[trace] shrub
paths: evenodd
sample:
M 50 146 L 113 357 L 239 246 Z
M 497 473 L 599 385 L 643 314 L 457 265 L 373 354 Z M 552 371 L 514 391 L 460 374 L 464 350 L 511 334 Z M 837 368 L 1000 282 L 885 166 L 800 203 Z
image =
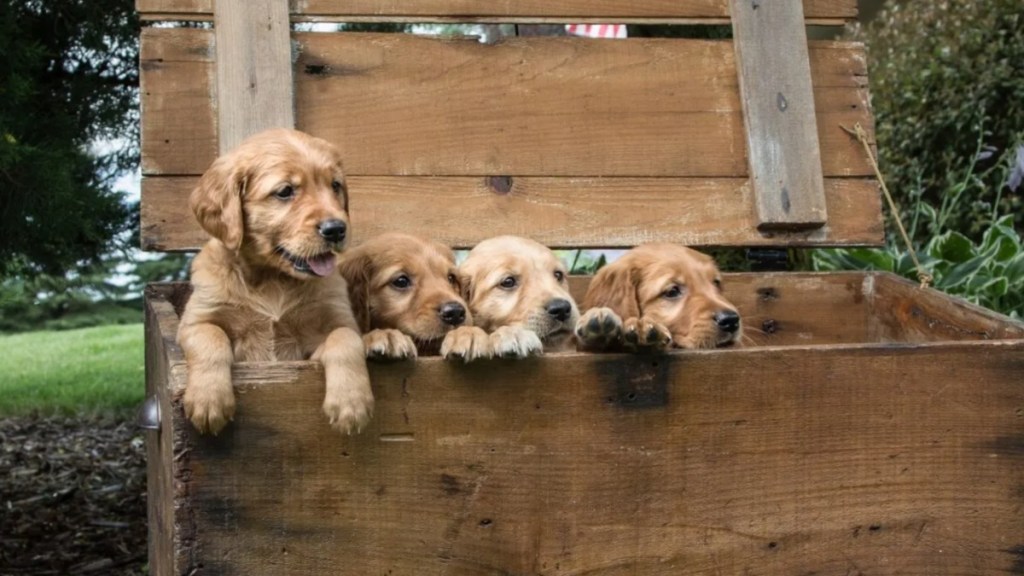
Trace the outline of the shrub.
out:
M 1024 314 L 1024 253 L 1019 234 L 1011 227 L 1013 216 L 1007 215 L 985 230 L 980 241 L 976 242 L 956 231 L 949 231 L 930 240 L 918 254 L 923 267 L 933 276 L 935 288 L 963 298 L 975 304 L 1019 318 Z M 815 269 L 824 271 L 856 269 L 890 271 L 912 279 L 917 278 L 913 262 L 908 252 L 890 247 L 886 250 L 869 249 L 827 250 L 817 251 L 815 255 Z
M 942 194 L 942 203 L 937 209 L 917 196 L 911 210 L 902 217 L 909 227 L 908 233 L 913 237 L 917 231 L 923 231 L 930 239 L 922 245 L 916 242 L 919 259 L 925 271 L 933 277 L 934 287 L 982 306 L 1016 317 L 1024 316 L 1024 245 L 1019 234 L 1014 228 L 1014 214 L 999 216 L 997 211 L 983 216 L 988 221 L 977 239 L 950 228 L 950 216 L 958 213 L 960 205 L 967 201 L 965 193 L 977 186 L 977 178 L 971 174 Z M 888 271 L 913 279 L 917 279 L 917 272 L 910 255 L 902 246 L 902 239 L 890 239 L 885 249 L 838 249 L 813 251 L 813 269 L 825 271 L 856 269 Z M 1024 192 L 1024 142 L 996 171 L 1004 177 L 999 187 L 1013 193 Z
M 1016 215 L 1015 226 L 1020 231 L 1024 222 L 1020 190 L 1011 193 L 1004 188 L 1005 174 L 994 168 L 1005 164 L 1024 131 L 1024 11 L 1019 0 L 944 0 L 936 2 L 890 3 L 869 26 L 853 34 L 868 45 L 871 89 L 880 162 L 898 204 L 908 208 L 921 201 L 929 205 L 942 206 L 944 192 L 962 184 L 965 174 L 971 175 L 961 201 L 954 212 L 947 211 L 945 224 L 978 241 L 993 211 Z

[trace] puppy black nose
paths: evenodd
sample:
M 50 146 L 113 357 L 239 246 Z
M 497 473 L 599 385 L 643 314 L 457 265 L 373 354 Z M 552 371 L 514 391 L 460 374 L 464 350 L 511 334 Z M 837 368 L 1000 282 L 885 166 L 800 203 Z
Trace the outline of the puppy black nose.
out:
M 345 239 L 347 228 L 345 222 L 337 219 L 329 219 L 320 222 L 317 227 L 320 236 L 329 242 L 334 243 L 339 243 Z
M 730 310 L 723 310 L 718 312 L 714 316 L 714 320 L 720 330 L 729 333 L 734 333 L 739 329 L 740 323 L 740 317 L 737 312 Z
M 568 319 L 572 312 L 572 305 L 568 300 L 558 298 L 548 302 L 545 307 L 548 314 L 559 321 L 564 321 Z
M 466 318 L 466 311 L 463 305 L 457 302 L 447 302 L 439 308 L 438 313 L 442 321 L 446 324 L 453 326 L 458 326 L 464 323 Z

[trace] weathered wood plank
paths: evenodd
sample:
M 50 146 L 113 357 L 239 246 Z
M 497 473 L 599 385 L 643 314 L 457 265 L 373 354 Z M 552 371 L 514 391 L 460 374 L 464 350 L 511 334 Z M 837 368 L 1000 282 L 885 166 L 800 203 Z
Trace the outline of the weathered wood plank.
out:
M 431 359 L 372 368 L 377 410 L 371 427 L 354 438 L 341 438 L 321 421 L 322 371 L 306 363 L 239 365 L 234 372 L 240 407 L 235 422 L 218 438 L 191 438 L 177 450 L 184 457 L 174 465 L 191 471 L 176 512 L 193 514 L 202 542 L 189 542 L 192 561 L 217 574 L 525 574 L 662 575 L 740 573 L 792 574 L 860 572 L 903 575 L 1002 574 L 1016 566 L 1024 531 L 1019 487 L 1024 483 L 1024 428 L 1018 414 L 1024 394 L 1016 379 L 1024 362 L 1024 344 L 1017 342 L 909 347 L 808 347 L 753 349 L 632 357 L 573 355 L 463 367 Z M 188 430 L 179 410 L 173 425 Z M 949 366 L 958 366 L 956 379 L 949 379 Z
M 171 41 L 163 42 L 151 40 L 159 35 L 154 29 L 146 28 L 142 31 L 140 47 L 141 137 L 141 166 L 143 173 L 152 173 L 163 167 L 176 171 L 187 170 L 192 166 L 208 166 L 218 154 L 216 103 L 216 80 L 215 51 L 212 34 L 176 33 Z
M 293 128 L 295 121 L 291 58 L 290 24 L 287 5 L 279 0 L 218 0 L 215 13 L 215 31 L 217 51 L 217 123 L 219 150 L 222 154 L 232 149 L 248 136 L 269 128 Z
M 174 355 L 170 349 L 176 348 L 175 341 L 178 317 L 171 303 L 161 294 L 147 290 L 145 323 L 146 327 L 145 349 L 146 359 L 146 396 L 157 397 L 162 417 L 160 424 L 160 430 L 146 431 L 147 471 L 147 499 L 149 534 L 148 542 L 151 574 L 155 576 L 169 576 L 179 574 L 174 571 L 172 560 L 176 553 L 176 535 L 180 539 L 180 533 L 173 507 L 175 496 L 173 457 L 174 431 L 171 418 L 172 402 L 170 391 L 176 385 L 170 369 L 171 363 L 182 359 L 180 354 Z M 162 561 L 152 562 L 159 557 Z
M 754 218 L 753 197 L 746 179 L 494 178 L 350 177 L 354 241 L 395 230 L 415 231 L 456 247 L 471 246 L 485 238 L 500 234 L 526 235 L 552 247 L 629 247 L 646 242 L 667 241 L 696 246 L 807 245 L 877 245 L 885 241 L 879 193 L 875 181 L 862 179 L 827 179 L 825 188 L 833 220 L 819 230 L 784 233 L 758 232 Z M 145 177 L 142 183 L 142 213 L 141 244 L 145 250 L 196 250 L 207 238 L 188 210 L 181 209 L 198 177 L 163 178 Z
M 490 46 L 467 40 L 445 40 L 399 35 L 337 34 L 295 34 L 302 49 L 296 67 L 297 127 L 337 143 L 343 150 L 348 172 L 353 175 L 744 176 L 748 172 L 734 56 L 730 42 L 640 39 L 617 42 L 563 38 L 517 38 Z M 147 88 L 143 94 L 143 172 L 148 175 L 201 174 L 214 158 L 216 134 L 209 105 L 212 34 L 205 30 L 146 29 L 143 34 L 143 68 Z M 857 143 L 838 127 L 860 122 L 873 134 L 867 96 L 863 48 L 858 43 L 814 43 L 810 51 L 825 176 L 864 176 L 872 174 Z
M 828 220 L 823 181 L 814 99 L 802 5 L 796 2 L 762 2 L 758 0 L 731 0 L 734 41 L 746 132 L 747 152 L 758 220 L 758 228 L 764 230 L 820 228 Z
M 370 18 L 386 21 L 398 18 L 413 18 L 426 21 L 436 21 L 436 17 L 473 21 L 482 18 L 549 18 L 563 21 L 581 18 L 602 18 L 630 23 L 636 19 L 671 20 L 675 19 L 698 20 L 703 19 L 716 20 L 727 19 L 729 15 L 727 0 L 520 0 L 514 2 L 496 2 L 491 0 L 306 0 L 301 2 L 291 2 L 290 13 L 299 18 L 340 20 Z M 165 17 L 169 19 L 207 17 L 213 13 L 213 0 L 136 0 L 136 6 L 144 18 Z M 855 19 L 857 15 L 857 0 L 804 0 L 805 11 L 809 20 L 843 21 Z
M 871 309 L 871 336 L 873 340 L 897 342 L 924 342 L 1003 339 L 1007 338 L 1024 339 L 1024 324 L 1016 321 L 1010 321 L 1006 317 L 958 298 L 950 297 L 934 289 L 921 289 L 919 285 L 890 274 L 870 276 L 873 283 Z

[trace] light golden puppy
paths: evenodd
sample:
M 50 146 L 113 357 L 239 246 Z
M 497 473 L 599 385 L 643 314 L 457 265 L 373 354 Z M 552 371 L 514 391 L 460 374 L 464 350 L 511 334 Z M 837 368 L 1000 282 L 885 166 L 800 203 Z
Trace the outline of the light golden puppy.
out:
M 350 301 L 361 329 L 368 358 L 399 359 L 416 357 L 418 349 L 426 353 L 440 352 L 445 358 L 469 361 L 490 355 L 487 334 L 480 329 L 472 326 L 473 320 L 462 297 L 453 251 L 446 246 L 434 241 L 405 233 L 387 233 L 375 237 L 346 252 L 342 258 L 339 268 L 348 285 Z
M 579 315 L 577 306 L 569 292 L 566 266 L 550 249 L 532 240 L 514 236 L 500 236 L 483 241 L 473 248 L 459 268 L 459 274 L 475 324 L 490 334 L 492 354 L 497 357 L 524 357 L 546 351 L 571 350 L 572 332 Z
M 218 433 L 232 418 L 236 409 L 231 378 L 232 362 L 312 359 L 323 364 L 327 384 L 323 409 L 333 426 L 347 433 L 360 429 L 372 415 L 373 401 L 362 341 L 349 304 L 345 281 L 336 272 L 336 253 L 342 249 L 348 233 L 348 196 L 338 151 L 330 143 L 297 131 L 280 129 L 258 133 L 215 161 L 191 194 L 190 204 L 200 224 L 212 236 L 193 261 L 191 279 L 193 291 L 181 318 L 178 339 L 187 360 L 187 383 L 183 400 L 187 416 L 200 432 Z
M 635 248 L 616 261 L 598 271 L 588 288 L 583 304 L 585 312 L 577 325 L 576 334 L 582 349 L 595 350 L 651 348 L 660 349 L 672 347 L 706 349 L 738 343 L 741 333 L 741 319 L 736 307 L 723 296 L 720 273 L 712 258 L 694 250 L 675 244 L 648 244 Z

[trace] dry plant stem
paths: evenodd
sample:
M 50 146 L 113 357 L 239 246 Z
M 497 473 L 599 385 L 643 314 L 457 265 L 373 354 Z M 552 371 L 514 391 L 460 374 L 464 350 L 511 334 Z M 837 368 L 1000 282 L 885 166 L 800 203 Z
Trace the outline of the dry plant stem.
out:
M 915 265 L 921 288 L 927 288 L 933 280 L 932 276 L 925 271 L 918 258 L 911 241 L 902 223 L 899 211 L 886 185 L 868 141 L 866 133 L 858 121 L 852 129 L 839 125 L 843 130 L 857 138 L 861 143 L 869 162 L 875 173 L 901 235 Z

